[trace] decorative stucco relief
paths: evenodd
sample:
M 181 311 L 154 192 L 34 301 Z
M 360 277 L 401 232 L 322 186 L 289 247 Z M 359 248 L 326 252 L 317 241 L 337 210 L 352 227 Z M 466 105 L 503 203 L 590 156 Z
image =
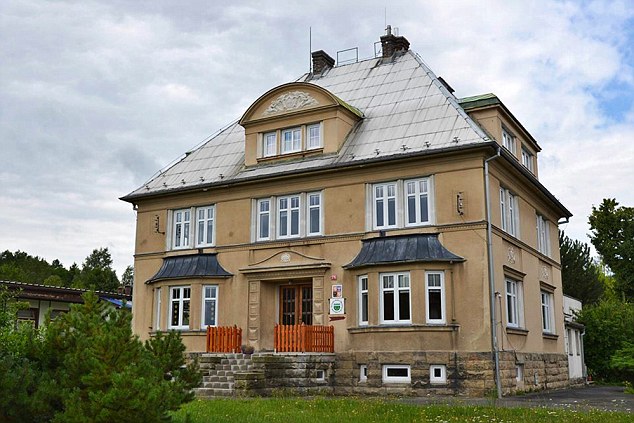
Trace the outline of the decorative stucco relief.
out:
M 281 95 L 271 103 L 269 107 L 264 111 L 263 115 L 267 115 L 277 113 L 298 109 L 319 104 L 319 102 L 308 93 L 299 91 L 292 91 Z
M 548 281 L 550 277 L 550 273 L 549 269 L 545 266 L 542 266 L 541 271 L 541 276 L 542 280 L 547 281 Z
M 509 247 L 508 249 L 508 253 L 507 257 L 508 263 L 513 264 L 517 263 L 516 262 L 516 253 L 513 247 Z

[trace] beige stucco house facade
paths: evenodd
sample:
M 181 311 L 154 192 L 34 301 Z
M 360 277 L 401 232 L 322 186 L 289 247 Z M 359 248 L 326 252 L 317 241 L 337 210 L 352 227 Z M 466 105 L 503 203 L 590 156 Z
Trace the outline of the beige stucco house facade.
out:
M 492 94 L 462 99 L 412 51 L 406 38 L 389 34 L 381 37 L 382 53 L 379 57 L 339 66 L 323 51 L 313 53 L 313 71 L 292 82 L 271 89 L 253 102 L 238 122 L 231 125 L 145 184 L 121 199 L 132 203 L 137 213 L 133 327 L 142 339 L 160 330 L 180 330 L 189 352 L 204 351 L 207 325 L 242 327 L 244 342 L 259 351 L 273 351 L 275 324 L 333 325 L 335 368 L 330 381 L 343 392 L 389 392 L 392 387 L 406 388 L 417 394 L 430 391 L 479 395 L 495 388 L 496 372 L 501 391 L 565 386 L 568 373 L 563 334 L 564 326 L 557 225 L 572 214 L 538 181 L 538 143 L 498 98 Z

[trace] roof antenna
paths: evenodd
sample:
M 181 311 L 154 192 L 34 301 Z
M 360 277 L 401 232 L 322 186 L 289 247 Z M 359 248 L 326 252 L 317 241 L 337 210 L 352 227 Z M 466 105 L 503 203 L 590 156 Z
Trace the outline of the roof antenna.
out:
M 387 27 L 387 7 L 384 7 L 384 28 Z
M 312 28 L 313 27 L 309 26 L 309 74 L 312 73 Z

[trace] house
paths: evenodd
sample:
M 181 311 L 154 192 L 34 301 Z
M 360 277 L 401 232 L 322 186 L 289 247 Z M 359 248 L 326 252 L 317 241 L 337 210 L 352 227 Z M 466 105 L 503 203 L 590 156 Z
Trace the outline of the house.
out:
M 565 327 L 565 331 L 564 335 L 565 341 L 565 349 L 568 355 L 568 361 L 569 377 L 572 383 L 585 383 L 587 376 L 587 370 L 585 364 L 584 356 L 583 337 L 585 333 L 585 326 L 576 321 L 576 314 L 580 312 L 582 308 L 582 304 L 579 300 L 564 294 L 563 299 L 563 308 Z
M 18 311 L 18 321 L 32 324 L 37 328 L 45 323 L 47 316 L 53 319 L 59 315 L 68 312 L 71 304 L 78 304 L 83 303 L 82 295 L 88 291 L 84 289 L 28 283 L 13 281 L 6 281 L 0 280 L 0 287 L 5 287 L 8 291 L 16 294 L 15 298 L 20 301 L 28 302 L 29 307 Z M 116 308 L 131 308 L 131 302 L 132 298 L 130 294 L 110 292 L 98 291 L 96 293 L 101 300 L 107 302 Z
M 256 99 L 238 120 L 121 200 L 132 203 L 137 215 L 133 328 L 143 340 L 163 330 L 179 330 L 190 353 L 206 351 L 207 327 L 239 327 L 243 332 L 242 343 L 252 346 L 258 354 L 281 355 L 295 347 L 282 341 L 294 324 L 309 328 L 334 328 L 332 352 L 316 353 L 314 383 L 324 383 L 335 392 L 482 395 L 497 388 L 499 395 L 517 390 L 561 387 L 568 385 L 568 362 L 564 347 L 563 299 L 556 225 L 572 215 L 539 180 L 538 143 L 498 97 L 492 94 L 461 98 L 410 49 L 406 37 L 393 35 L 389 29 L 381 39 L 382 52 L 373 58 L 339 66 L 325 51 L 312 52 L 313 70 L 293 82 L 274 87 Z

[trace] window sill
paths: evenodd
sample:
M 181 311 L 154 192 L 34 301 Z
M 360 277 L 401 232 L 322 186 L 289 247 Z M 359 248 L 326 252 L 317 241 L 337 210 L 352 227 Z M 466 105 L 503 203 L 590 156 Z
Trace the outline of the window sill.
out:
M 315 155 L 323 153 L 324 149 L 323 147 L 318 147 L 320 148 L 315 148 L 285 153 L 278 154 L 272 156 L 260 157 L 256 159 L 258 164 L 262 163 L 263 164 L 273 162 L 277 160 L 291 159 L 296 158 L 303 158 L 303 157 Z
M 206 337 L 206 329 L 168 329 L 164 330 L 150 330 L 149 333 L 150 336 L 156 336 L 157 333 L 160 332 L 164 333 L 173 331 L 176 332 L 180 333 L 181 336 L 194 336 L 205 335 Z
M 523 328 L 507 327 L 506 330 L 507 334 L 511 334 L 523 336 L 527 336 L 529 332 L 528 330 Z
M 545 339 L 554 340 L 556 340 L 560 337 L 556 334 L 552 333 L 544 333 L 546 332 L 542 333 L 542 337 Z
M 363 333 L 397 332 L 452 332 L 458 330 L 459 326 L 458 324 L 442 325 L 417 325 L 402 324 L 400 325 L 381 325 L 361 326 L 348 328 L 348 332 L 352 334 Z

